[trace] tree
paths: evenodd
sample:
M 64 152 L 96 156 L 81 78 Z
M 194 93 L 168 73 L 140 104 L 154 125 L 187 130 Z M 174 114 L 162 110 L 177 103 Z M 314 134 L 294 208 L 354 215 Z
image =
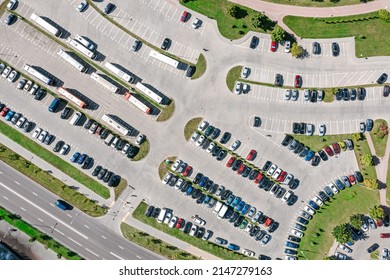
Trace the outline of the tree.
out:
M 251 21 L 252 25 L 256 28 L 260 28 L 268 21 L 268 17 L 265 14 L 261 13 L 256 13 L 252 16 Z
M 293 57 L 298 58 L 302 56 L 304 52 L 303 47 L 299 45 L 295 42 L 292 45 L 291 49 L 291 53 Z
M 360 140 L 361 140 L 361 134 L 359 133 L 354 133 L 352 136 L 353 140 L 356 142 Z
M 359 229 L 362 227 L 363 223 L 363 215 L 361 214 L 355 214 L 350 217 L 350 224 L 353 228 L 358 230 Z
M 382 9 L 378 11 L 378 14 L 379 18 L 386 22 L 390 22 L 390 12 L 385 9 Z
M 227 11 L 229 15 L 235 18 L 238 16 L 239 8 L 239 7 L 233 4 L 229 4 L 227 7 Z
M 361 163 L 364 165 L 368 166 L 372 166 L 373 164 L 373 159 L 372 155 L 368 154 L 363 154 L 361 157 Z
M 352 235 L 349 229 L 347 224 L 342 224 L 335 227 L 332 232 L 333 237 L 337 240 L 336 241 L 343 244 L 348 242 L 351 241 L 352 241 Z
M 378 181 L 375 179 L 365 179 L 364 182 L 364 184 L 368 189 L 373 190 L 377 190 L 379 187 Z
M 379 205 L 378 205 L 376 206 L 375 206 L 371 208 L 370 207 L 370 212 L 369 214 L 372 218 L 376 220 L 382 219 L 386 216 L 385 215 L 383 208 Z
M 381 139 L 383 139 L 388 133 L 388 126 L 384 123 L 380 123 L 379 127 L 378 128 L 377 137 Z
M 273 42 L 274 41 L 279 42 L 284 40 L 286 33 L 284 29 L 282 29 L 278 24 L 274 29 L 271 34 L 271 38 Z

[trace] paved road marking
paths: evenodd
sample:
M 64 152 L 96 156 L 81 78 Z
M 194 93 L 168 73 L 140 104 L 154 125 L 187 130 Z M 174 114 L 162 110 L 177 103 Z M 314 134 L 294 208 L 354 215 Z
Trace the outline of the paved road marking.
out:
M 110 252 L 110 254 L 122 260 L 125 260 L 112 252 Z
M 41 222 L 42 222 L 44 221 L 40 218 L 37 219 Z
M 105 236 L 101 235 L 101 236 L 103 239 L 107 239 Z
M 77 245 L 82 246 L 81 244 L 69 237 L 67 238 L 72 241 L 77 244 Z
M 139 259 L 143 259 L 137 255 L 135 256 Z
M 123 247 L 118 245 L 119 248 L 123 250 L 125 249 Z
M 52 229 L 57 232 L 64 236 L 65 234 L 60 231 L 54 227 L 52 225 L 51 227 Z
M 16 181 L 13 181 L 18 185 L 20 185 L 20 183 Z
M 89 229 L 89 226 L 85 225 L 83 226 Z
M 6 196 L 2 196 L 7 200 L 9 200 Z
M 99 257 L 99 255 L 98 255 L 89 249 L 87 248 L 84 249 L 97 257 Z

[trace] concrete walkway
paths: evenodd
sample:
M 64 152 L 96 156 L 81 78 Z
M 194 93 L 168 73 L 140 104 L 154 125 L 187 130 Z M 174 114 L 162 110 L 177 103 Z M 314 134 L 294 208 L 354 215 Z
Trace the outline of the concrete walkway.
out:
M 0 134 L 0 143 L 3 144 L 42 169 L 43 170 L 50 170 L 51 175 L 62 181 L 69 186 L 73 186 L 77 188 L 79 192 L 91 199 L 97 201 L 97 203 L 101 205 L 105 205 L 109 206 L 113 201 L 115 196 L 113 190 L 110 190 L 110 199 L 106 200 L 98 195 L 97 194 L 78 182 L 62 172 L 26 149 L 2 134 Z M 0 123 L 1 126 L 5 124 Z

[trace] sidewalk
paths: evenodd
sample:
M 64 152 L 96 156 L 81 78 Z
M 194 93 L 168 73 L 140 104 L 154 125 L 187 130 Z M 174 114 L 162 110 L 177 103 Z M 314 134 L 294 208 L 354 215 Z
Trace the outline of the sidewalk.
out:
M 97 203 L 101 205 L 105 205 L 109 206 L 113 201 L 115 196 L 111 187 L 110 190 L 110 199 L 106 200 L 101 197 L 83 185 L 73 179 L 48 163 L 29 151 L 24 148 L 4 135 L 0 133 L 0 143 L 3 144 L 22 156 L 30 161 L 39 167 L 43 170 L 50 170 L 52 175 L 58 179 L 62 181 L 69 186 L 73 186 L 78 188 L 78 191 L 86 196 L 91 199 L 97 201 Z M 0 125 L 5 125 L 7 124 L 0 123 Z

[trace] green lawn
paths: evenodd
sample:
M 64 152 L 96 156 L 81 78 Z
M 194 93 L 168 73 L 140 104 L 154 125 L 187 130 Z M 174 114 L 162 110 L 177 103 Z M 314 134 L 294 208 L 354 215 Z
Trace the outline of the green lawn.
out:
M 324 21 L 332 21 L 353 19 L 359 17 L 373 17 L 377 15 L 377 12 L 372 12 L 367 14 L 345 17 L 317 18 L 313 18 L 290 16 L 284 17 L 283 22 L 288 26 L 300 37 L 307 38 L 331 38 L 350 37 L 355 36 L 356 51 L 355 53 L 356 57 L 385 56 L 390 56 L 390 37 L 384 35 L 390 33 L 390 23 L 387 23 L 377 18 L 373 19 L 349 22 L 327 23 Z M 321 33 L 317 31 L 321 29 Z M 362 36 L 365 38 L 360 38 Z
M 120 196 L 124 190 L 125 190 L 128 185 L 128 184 L 127 180 L 126 180 L 122 178 L 119 183 L 118 186 L 114 187 L 115 199 L 116 202 Z
M 150 148 L 150 144 L 148 140 L 145 140 L 141 145 L 139 151 L 136 155 L 132 160 L 133 161 L 139 161 L 143 159 L 148 155 Z
M 175 103 L 173 99 L 171 99 L 169 105 L 162 109 L 160 114 L 157 118 L 157 122 L 162 122 L 167 120 L 171 118 L 171 117 L 175 111 Z
M 39 242 L 56 253 L 59 258 L 62 257 L 66 259 L 73 260 L 82 260 L 82 258 L 76 253 L 63 246 L 63 245 L 53 239 L 53 238 L 42 232 L 28 223 L 21 219 L 21 217 L 14 214 L 1 207 L 0 208 L 0 220 L 4 220 L 6 222 L 10 225 L 18 229 L 26 234 L 30 237 L 30 242 L 35 240 Z
M 353 186 L 353 187 L 345 189 L 335 196 L 335 198 L 325 204 L 314 216 L 313 220 L 311 220 L 300 243 L 300 248 L 298 249 L 299 259 L 321 260 L 325 258 L 334 240 L 331 233 L 334 227 L 340 224 L 348 222 L 351 215 L 359 213 L 362 214 L 366 214 L 369 212 L 369 208 L 379 203 L 379 196 L 378 191 L 371 191 L 358 185 Z
M 388 138 L 388 134 L 386 134 L 383 138 L 383 133 L 381 133 L 380 128 L 384 128 L 388 126 L 386 121 L 382 119 L 378 119 L 374 121 L 374 126 L 372 131 L 370 132 L 371 138 L 373 142 L 375 148 L 376 154 L 378 157 L 382 157 L 385 155 L 386 145 Z
M 219 246 L 216 244 L 199 239 L 195 237 L 192 237 L 177 229 L 173 229 L 164 224 L 157 223 L 156 219 L 146 217 L 144 214 L 148 206 L 146 203 L 142 202 L 138 206 L 134 211 L 132 216 L 136 219 L 144 223 L 168 234 L 185 242 L 197 247 L 202 250 L 212 254 L 222 259 L 229 260 L 250 260 L 252 259 L 238 253 L 236 253 L 224 247 Z
M 235 86 L 235 82 L 239 79 L 240 79 L 240 77 L 243 66 L 236 66 L 229 70 L 226 77 L 226 82 L 227 86 L 230 91 L 233 91 Z
M 0 147 L 0 160 L 17 170 L 40 185 L 68 202 L 75 207 L 81 210 L 90 216 L 97 217 L 106 214 L 106 209 L 98 205 L 93 201 L 71 187 L 67 185 L 47 172 L 41 169 L 26 159 L 17 154 L 6 146 L 2 145 Z
M 386 198 L 387 204 L 390 204 L 390 159 L 389 157 L 388 168 L 386 180 Z
M 201 77 L 205 72 L 207 67 L 207 62 L 204 55 L 202 54 L 200 54 L 197 61 L 197 64 L 195 65 L 196 69 L 194 75 L 190 78 L 193 80 L 194 80 Z
M 55 167 L 63 172 L 86 187 L 90 189 L 103 198 L 108 199 L 110 195 L 108 188 L 104 186 L 79 170 L 53 153 L 44 148 L 40 145 L 26 136 L 21 133 L 17 130 L 3 123 L 0 123 L 0 132 L 9 138 L 34 154 Z
M 263 33 L 270 33 L 274 27 L 276 23 L 270 21 L 269 25 L 266 30 L 259 28 L 254 28 L 251 22 L 252 15 L 258 12 L 244 6 L 236 5 L 240 8 L 240 12 L 238 14 L 238 19 L 232 17 L 227 11 L 227 5 L 229 2 L 225 0 L 215 0 L 211 1 L 207 0 L 202 0 L 190 1 L 184 4 L 183 0 L 180 0 L 180 3 L 184 6 L 217 21 L 218 28 L 221 35 L 229 39 L 238 39 L 244 36 L 249 31 L 253 31 Z
M 194 118 L 187 122 L 184 129 L 184 136 L 187 142 L 188 141 L 189 141 L 192 134 L 197 128 L 198 124 L 199 125 L 203 118 L 199 117 L 195 118 Z
M 331 7 L 340 6 L 351 5 L 360 4 L 362 0 L 323 0 L 319 1 L 309 0 L 263 0 L 265 1 L 274 3 L 279 4 L 293 5 L 297 6 L 318 7 Z
M 173 260 L 197 260 L 198 258 L 182 250 L 181 250 L 174 246 L 152 236 L 147 233 L 141 231 L 125 223 L 121 223 L 121 231 L 123 236 L 127 239 L 139 245 L 144 248 L 145 248 L 165 257 L 165 258 Z
M 173 156 L 175 157 L 167 157 L 166 159 L 170 160 L 168 164 L 167 165 L 164 159 L 161 163 L 160 163 L 158 171 L 159 173 L 159 178 L 162 180 L 165 175 L 170 169 L 173 163 L 176 159 L 177 157 Z

